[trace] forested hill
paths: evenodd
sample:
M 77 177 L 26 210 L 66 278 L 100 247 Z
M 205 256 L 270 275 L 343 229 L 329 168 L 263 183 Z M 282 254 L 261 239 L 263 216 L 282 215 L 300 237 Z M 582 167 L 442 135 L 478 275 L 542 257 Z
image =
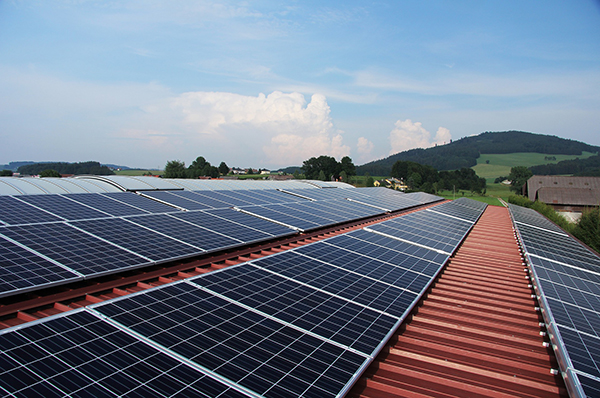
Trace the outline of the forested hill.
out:
M 600 147 L 554 136 L 517 131 L 507 131 L 505 132 L 487 132 L 474 136 L 462 138 L 448 144 L 425 149 L 413 149 L 392 155 L 387 158 L 371 162 L 357 167 L 357 174 L 363 175 L 367 172 L 371 175 L 389 175 L 393 165 L 397 160 L 411 161 L 425 165 L 429 165 L 439 170 L 453 170 L 475 166 L 481 153 L 488 154 L 501 154 L 523 152 L 530 152 L 559 155 L 580 155 L 583 151 L 590 152 L 600 152 Z

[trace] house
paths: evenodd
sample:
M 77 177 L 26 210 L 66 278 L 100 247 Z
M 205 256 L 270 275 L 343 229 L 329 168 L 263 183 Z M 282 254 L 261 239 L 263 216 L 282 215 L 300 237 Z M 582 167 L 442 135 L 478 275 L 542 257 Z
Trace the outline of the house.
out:
M 569 211 L 580 212 L 587 208 L 594 207 L 598 207 L 600 203 L 600 177 L 583 177 L 561 176 L 532 176 L 527 182 L 524 187 L 526 196 L 533 201 L 537 200 L 552 206 L 556 211 Z

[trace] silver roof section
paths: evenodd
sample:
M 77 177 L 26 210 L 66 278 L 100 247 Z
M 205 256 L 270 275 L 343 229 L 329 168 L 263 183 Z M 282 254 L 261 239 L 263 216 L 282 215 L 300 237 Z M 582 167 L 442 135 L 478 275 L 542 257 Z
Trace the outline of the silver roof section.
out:
M 121 190 L 105 182 L 100 182 L 92 183 L 87 180 L 81 180 L 69 177 L 65 178 L 47 178 L 25 177 L 0 177 L 0 195 L 19 195 L 42 194 L 90 193 L 116 192 Z

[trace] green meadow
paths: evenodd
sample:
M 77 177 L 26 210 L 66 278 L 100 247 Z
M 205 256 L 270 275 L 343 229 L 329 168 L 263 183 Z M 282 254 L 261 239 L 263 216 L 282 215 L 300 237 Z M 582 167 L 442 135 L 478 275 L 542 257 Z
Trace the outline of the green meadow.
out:
M 569 160 L 578 158 L 583 159 L 595 155 L 595 153 L 589 152 L 583 152 L 582 155 L 551 155 L 539 153 L 521 153 L 499 154 L 481 154 L 477 161 L 477 165 L 473 167 L 478 176 L 486 178 L 488 184 L 492 183 L 497 177 L 509 175 L 511 167 L 518 166 L 524 166 L 529 167 L 539 165 L 557 163 L 563 160 Z M 556 158 L 556 160 L 545 160 L 549 156 Z

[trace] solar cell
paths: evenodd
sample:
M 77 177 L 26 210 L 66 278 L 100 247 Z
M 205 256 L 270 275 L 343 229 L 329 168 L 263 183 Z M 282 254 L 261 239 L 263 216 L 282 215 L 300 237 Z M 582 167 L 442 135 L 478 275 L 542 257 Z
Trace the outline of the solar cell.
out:
M 160 396 L 165 397 L 186 396 L 211 397 L 241 397 L 245 395 L 167 354 L 156 349 L 125 332 L 85 311 L 79 311 L 67 315 L 0 334 L 0 381 L 0 392 L 13 396 L 100 396 L 115 397 L 119 396 L 138 397 Z
M 74 222 L 71 224 L 92 234 L 154 261 L 159 262 L 178 259 L 200 254 L 202 253 L 202 249 L 158 233 L 120 218 L 111 218 L 113 219 L 94 220 Z
M 213 208 L 211 206 L 192 200 L 187 197 L 183 195 L 177 194 L 184 191 L 149 191 L 142 194 L 142 195 L 170 204 L 170 205 L 189 210 L 200 210 Z
M 11 242 L 0 236 L 0 296 L 6 296 L 39 288 L 44 288 L 56 284 L 70 282 L 81 279 L 81 276 L 39 256 Z M 0 229 L 0 234 L 2 233 L 4 229 Z
M 62 221 L 63 219 L 57 216 L 30 205 L 11 196 L 0 196 L 0 220 L 7 224 L 12 225 Z
M 193 191 L 198 195 L 205 198 L 201 201 L 204 203 L 210 203 L 213 208 L 223 208 L 232 207 L 240 205 L 248 205 L 247 201 L 239 200 L 224 193 L 228 191 Z
M 117 192 L 113 193 L 103 193 L 101 194 L 129 205 L 146 211 L 150 213 L 157 213 L 180 212 L 179 209 L 151 199 L 135 194 L 131 192 Z
M 443 214 L 449 216 L 459 219 L 468 221 L 474 224 L 482 214 L 483 210 L 479 210 L 453 204 L 452 202 L 447 202 L 442 204 L 429 208 L 425 211 L 430 211 Z
M 212 231 L 217 231 L 221 234 L 238 240 L 244 242 L 254 242 L 269 239 L 273 237 L 272 235 L 220 217 L 212 214 L 206 211 L 192 211 L 183 213 L 172 215 L 177 218 Z M 234 212 L 228 209 L 224 209 L 227 210 Z
M 274 237 L 279 237 L 297 233 L 296 231 L 287 227 L 238 211 L 231 209 L 216 209 L 206 211 L 208 214 L 245 226 L 245 227 L 254 229 L 270 235 Z
M 253 261 L 253 265 L 284 276 L 293 280 L 300 282 L 373 309 L 384 312 L 401 319 L 418 294 L 400 288 L 372 276 L 361 274 L 360 271 L 335 266 L 315 258 L 302 255 L 296 251 L 290 251 Z M 339 255 L 344 256 L 343 264 L 356 260 L 368 261 L 367 259 L 354 253 L 344 253 L 342 249 L 331 248 L 332 257 Z
M 86 276 L 119 271 L 128 268 L 147 265 L 151 262 L 146 259 L 84 232 L 65 223 L 53 223 L 51 224 L 42 224 L 4 227 L 2 231 L 3 235 L 21 244 L 26 247 L 55 261 L 70 269 Z M 107 222 L 111 220 L 91 220 L 77 223 L 99 224 L 101 222 Z
M 512 218 L 518 223 L 536 227 L 544 229 L 565 235 L 564 231 L 535 210 L 511 204 L 509 204 L 509 208 L 511 212 Z
M 242 241 L 224 235 L 217 232 L 208 230 L 194 224 L 189 223 L 166 214 L 154 214 L 154 215 L 134 217 L 127 218 L 127 220 L 137 224 L 142 225 L 153 230 L 200 248 L 204 250 L 209 251 L 240 245 Z
M 100 218 L 110 217 L 110 215 L 104 212 L 99 211 L 82 204 L 69 200 L 66 196 L 54 194 L 49 195 L 23 195 L 18 198 L 23 201 L 56 215 L 66 220 L 74 220 Z
M 111 196 L 103 195 L 96 193 L 84 193 L 82 194 L 73 194 L 63 195 L 70 199 L 86 205 L 114 216 L 125 216 L 143 214 L 149 214 L 149 212 L 143 210 L 113 199 Z
M 565 379 L 571 391 L 594 393 L 600 385 L 600 273 L 598 273 L 600 258 L 539 214 L 529 209 L 511 205 L 510 210 L 528 259 L 536 289 L 550 337 L 554 344 L 561 370 L 570 376 Z
M 596 271 L 600 265 L 600 258 L 592 253 L 578 242 L 569 236 L 561 235 L 522 224 L 517 226 L 524 246 L 528 254 L 538 256 L 557 261 L 592 271 Z
M 261 217 L 279 223 L 301 230 L 308 230 L 316 228 L 320 226 L 318 220 L 323 220 L 318 218 L 314 221 L 297 217 L 291 214 L 286 213 L 283 207 L 283 204 L 276 204 L 274 205 L 262 206 L 244 207 L 242 210 L 257 217 Z M 283 212 L 279 211 L 276 209 L 283 210 Z
M 364 276 L 411 292 L 420 293 L 430 283 L 432 276 L 438 272 L 441 265 L 382 248 L 362 241 L 357 241 L 350 247 L 346 247 L 345 240 L 332 238 L 327 240 L 298 248 L 294 252 L 317 259 L 332 265 Z M 380 255 L 378 259 L 369 254 L 370 249 L 374 249 Z
M 217 272 L 193 279 L 193 283 L 289 324 L 369 355 L 373 353 L 394 327 L 398 319 L 339 297 L 316 289 L 310 285 L 305 285 L 252 266 L 251 264 L 244 264 L 236 267 L 231 267 L 225 272 Z
M 133 330 L 148 339 L 217 374 L 266 397 L 296 396 L 331 397 L 338 396 L 353 380 L 359 370 L 368 362 L 368 358 L 269 318 L 186 283 L 176 283 L 99 305 L 93 308 L 113 320 Z

